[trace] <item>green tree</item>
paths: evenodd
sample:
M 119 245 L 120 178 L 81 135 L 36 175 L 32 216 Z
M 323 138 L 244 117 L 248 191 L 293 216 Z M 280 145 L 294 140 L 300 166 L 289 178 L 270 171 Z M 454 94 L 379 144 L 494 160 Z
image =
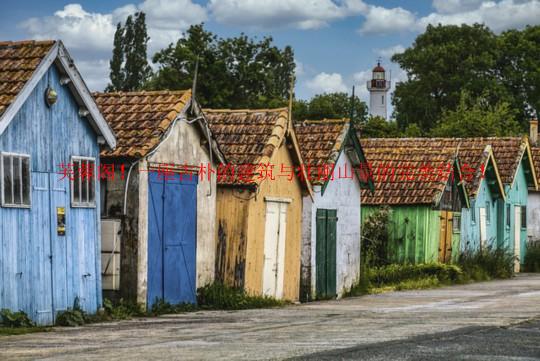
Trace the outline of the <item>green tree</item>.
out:
M 315 95 L 311 100 L 307 101 L 300 100 L 295 102 L 293 108 L 293 119 L 300 121 L 308 119 L 312 120 L 331 119 L 350 118 L 352 105 L 351 103 L 352 97 L 346 93 L 342 92 L 328 93 Z M 354 104 L 354 121 L 358 124 L 365 121 L 367 117 L 367 105 L 355 95 Z
M 445 137 L 480 137 L 497 136 L 514 135 L 519 134 L 520 128 L 519 124 L 516 120 L 516 111 L 512 109 L 508 103 L 502 102 L 495 105 L 490 105 L 488 101 L 484 98 L 471 99 L 468 93 L 464 91 L 461 95 L 460 101 L 456 110 L 445 110 L 438 124 L 431 132 L 432 136 Z
M 528 26 L 521 31 L 515 30 L 510 30 L 503 33 L 499 36 L 499 46 L 501 50 L 501 57 L 499 60 L 499 66 L 504 83 L 509 92 L 512 96 L 510 106 L 518 111 L 517 118 L 523 128 L 527 129 L 529 120 L 535 113 L 535 111 L 540 111 L 540 26 Z
M 131 91 L 141 89 L 150 77 L 152 72 L 147 59 L 147 44 L 149 40 L 145 20 L 145 13 L 139 12 L 133 16 L 129 14 L 124 25 L 118 22 L 114 38 L 113 54 L 110 63 L 110 78 L 111 82 L 106 89 L 108 91 Z
M 191 87 L 196 61 L 200 62 L 197 84 L 197 98 L 204 105 L 210 107 L 232 107 L 236 108 L 253 107 L 286 106 L 289 95 L 291 78 L 295 68 L 293 51 L 289 46 L 281 50 L 275 46 L 271 37 L 266 37 L 259 41 L 242 34 L 237 37 L 223 39 L 204 29 L 204 24 L 192 25 L 180 40 L 155 54 L 153 61 L 159 65 L 159 70 L 146 86 L 151 89 L 185 89 Z
M 359 128 L 361 138 L 387 138 L 400 137 L 401 135 L 400 131 L 395 121 L 387 121 L 386 119 L 376 116 L 378 117 L 369 117 L 367 121 L 361 122 Z
M 107 87 L 106 91 L 113 91 L 116 89 L 122 89 L 124 82 L 124 74 L 122 70 L 122 67 L 124 60 L 123 42 L 124 30 L 120 23 L 118 22 L 114 37 L 114 42 L 112 59 L 110 61 L 110 79 L 111 83 Z
M 483 25 L 470 25 L 428 26 L 425 32 L 417 37 L 413 45 L 402 53 L 393 55 L 392 60 L 400 65 L 407 73 L 408 77 L 406 81 L 397 84 L 393 99 L 395 116 L 400 128 L 404 129 L 411 123 L 416 123 L 422 130 L 430 130 L 441 116 L 443 109 L 454 110 L 459 103 L 460 92 L 465 89 L 471 96 L 476 98 L 488 90 L 490 95 L 490 101 L 497 102 L 508 97 L 507 93 L 501 82 L 497 65 L 500 54 L 496 35 L 489 29 Z

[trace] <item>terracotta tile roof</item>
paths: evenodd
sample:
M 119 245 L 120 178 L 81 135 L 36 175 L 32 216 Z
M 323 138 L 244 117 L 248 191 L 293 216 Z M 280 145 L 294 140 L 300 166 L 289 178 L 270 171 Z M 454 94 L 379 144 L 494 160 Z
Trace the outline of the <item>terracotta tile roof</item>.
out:
M 494 154 L 501 179 L 504 184 L 511 184 L 521 158 L 526 142 L 523 137 L 486 137 L 484 138 L 403 138 L 405 143 L 412 139 L 416 144 L 420 144 L 433 148 L 442 147 L 455 147 L 459 146 L 460 151 L 459 155 L 462 164 L 467 162 L 477 168 L 481 164 L 477 162 L 481 160 L 478 152 L 482 152 L 487 145 L 491 145 Z
M 327 166 L 331 169 L 334 165 L 340 153 L 345 138 L 350 127 L 350 123 L 348 119 L 330 120 L 325 119 L 316 121 L 304 121 L 295 125 L 295 129 L 303 159 L 306 166 L 310 168 L 312 173 L 317 171 L 317 167 Z M 312 183 L 323 183 L 323 180 L 316 180 L 321 177 L 311 176 Z
M 435 150 L 427 150 L 419 145 L 407 144 L 401 142 L 395 142 L 391 139 L 362 139 L 361 143 L 368 163 L 373 173 L 375 188 L 373 193 L 366 189 L 362 189 L 362 204 L 373 205 L 422 204 L 436 205 L 442 195 L 455 159 L 455 151 L 448 147 Z
M 285 136 L 288 120 L 288 111 L 285 107 L 276 109 L 246 110 L 227 110 L 205 109 L 203 110 L 208 121 L 210 128 L 227 160 L 231 163 L 236 165 L 247 164 L 258 164 L 264 162 L 264 158 L 270 158 Z
M 55 41 L 25 41 L 13 42 L 8 41 L 4 42 L 0 42 L 0 116 L 6 110 L 23 88 L 26 83 L 31 77 L 41 62 L 55 44 Z
M 540 177 L 540 147 L 536 146 L 538 147 L 533 147 L 531 148 L 533 160 L 534 166 L 535 164 L 535 169 L 537 177 Z
M 260 165 L 268 164 L 276 166 L 270 162 L 275 152 L 282 144 L 286 138 L 289 143 L 292 157 L 297 169 L 303 162 L 294 129 L 288 127 L 289 121 L 288 108 L 277 108 L 275 109 L 243 109 L 239 110 L 223 109 L 204 109 L 203 111 L 218 145 L 229 165 L 235 166 L 235 176 L 233 180 L 229 173 L 217 181 L 223 185 L 244 185 L 248 184 L 257 185 L 263 180 L 258 176 L 261 171 Z M 250 179 L 244 176 L 241 180 L 238 170 L 243 167 L 255 166 L 255 173 Z M 311 184 L 309 181 L 304 169 L 301 169 L 302 175 L 300 180 L 311 196 L 312 194 Z M 299 169 L 294 172 L 299 176 Z
M 485 165 L 488 155 L 486 151 L 487 145 L 491 146 L 500 178 L 503 184 L 511 184 L 516 171 L 527 143 L 525 139 L 520 137 L 487 137 L 483 138 L 397 138 L 361 139 L 368 162 L 370 159 L 367 153 L 367 148 L 377 147 L 388 150 L 399 148 L 407 149 L 416 148 L 423 149 L 427 151 L 438 150 L 451 150 L 457 152 L 463 172 L 469 171 L 474 172 L 474 176 L 471 182 L 465 182 L 467 192 L 469 196 L 475 196 L 478 190 L 482 176 L 482 165 Z
M 121 156 L 139 158 L 146 156 L 153 148 L 161 142 L 162 137 L 174 120 L 190 101 L 191 95 L 191 90 L 182 91 L 156 91 L 101 93 L 93 93 L 95 99 L 103 115 L 117 136 L 117 146 L 115 150 L 102 152 L 102 157 L 110 157 Z

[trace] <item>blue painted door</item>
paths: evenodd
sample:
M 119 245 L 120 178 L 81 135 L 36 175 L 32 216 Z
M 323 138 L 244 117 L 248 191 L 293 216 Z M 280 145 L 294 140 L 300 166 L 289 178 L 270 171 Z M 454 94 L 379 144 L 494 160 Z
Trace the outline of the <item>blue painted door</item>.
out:
M 66 236 L 59 236 L 57 230 L 57 208 L 63 208 L 67 219 L 69 210 L 68 205 L 68 184 L 66 180 L 59 180 L 58 175 L 45 172 L 32 172 L 32 202 L 40 206 L 35 206 L 32 213 L 31 239 L 32 261 L 29 265 L 29 274 L 36 279 L 35 285 L 29 294 L 29 299 L 36 303 L 29 307 L 35 314 L 33 318 L 38 324 L 52 324 L 57 313 L 73 306 L 68 303 L 68 275 L 72 272 L 68 267 L 68 259 L 67 254 L 69 245 L 66 240 Z
M 166 179 L 157 172 L 149 172 L 148 244 L 148 305 L 151 306 L 157 299 L 161 299 L 172 304 L 196 302 L 196 249 L 197 177 L 193 177 L 176 175 L 173 180 L 168 175 Z
M 52 277 L 53 305 L 55 314 L 74 306 L 68 302 L 68 289 L 74 289 L 68 286 L 68 275 L 72 274 L 72 270 L 68 266 L 68 261 L 77 264 L 77 258 L 68 260 L 68 248 L 76 246 L 67 242 L 67 233 L 71 230 L 66 228 L 66 234 L 62 235 L 58 234 L 57 226 L 58 220 L 58 208 L 64 208 L 66 223 L 70 224 L 68 196 L 69 187 L 67 179 L 60 180 L 58 174 L 50 174 L 50 218 L 52 222 L 50 229 L 52 260 Z M 76 239 L 74 237 L 69 239 Z
M 32 259 L 31 265 L 32 270 L 31 275 L 38 282 L 33 282 L 34 287 L 29 294 L 29 298 L 35 302 L 33 309 L 34 315 L 30 315 L 38 324 L 52 324 L 54 321 L 52 283 L 52 260 L 50 230 L 52 227 L 50 213 L 50 208 L 46 206 L 39 207 L 35 206 L 32 213 L 31 232 L 32 251 L 33 255 L 29 255 Z M 50 173 L 32 172 L 32 203 L 35 205 L 50 205 Z

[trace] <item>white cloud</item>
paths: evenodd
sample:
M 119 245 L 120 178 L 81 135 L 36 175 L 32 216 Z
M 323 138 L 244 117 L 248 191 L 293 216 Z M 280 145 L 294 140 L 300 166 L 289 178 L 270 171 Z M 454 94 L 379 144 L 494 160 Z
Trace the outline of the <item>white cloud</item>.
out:
M 415 27 L 415 15 L 409 11 L 400 7 L 392 8 L 391 9 L 375 6 L 371 6 L 365 16 L 365 21 L 359 30 L 363 34 L 384 34 L 403 31 L 408 31 Z
M 375 6 L 369 6 L 368 10 L 361 13 L 366 19 L 358 31 L 363 34 L 385 34 L 409 31 L 417 32 L 423 31 L 428 24 L 436 25 L 440 24 L 447 25 L 451 24 L 458 25 L 464 24 L 483 23 L 497 32 L 512 28 L 522 28 L 526 25 L 540 24 L 540 0 L 502 0 L 498 1 L 468 0 L 433 0 L 433 7 L 437 10 L 423 17 L 418 17 L 410 11 L 399 7 L 395 8 L 387 8 Z
M 380 56 L 384 58 L 391 58 L 394 54 L 399 53 L 401 53 L 405 51 L 405 47 L 399 44 L 397 45 L 385 48 L 375 49 L 374 50 L 375 53 Z
M 484 0 L 433 0 L 432 4 L 435 9 L 440 13 L 448 14 L 467 11 L 473 10 L 477 8 Z
M 301 76 L 305 74 L 304 64 L 301 62 L 295 59 L 295 73 L 296 77 Z
M 372 73 L 371 69 L 366 69 L 353 74 L 353 78 L 355 86 L 355 91 L 359 98 L 369 104 L 369 92 L 366 86 L 367 81 L 372 78 Z
M 65 6 L 62 10 L 56 11 L 53 16 L 49 16 L 41 18 L 30 18 L 19 25 L 28 32 L 32 38 L 39 39 L 62 39 L 70 49 L 89 50 L 101 52 L 109 50 L 112 48 L 113 37 L 115 29 L 112 14 L 87 13 L 80 4 L 70 4 Z
M 483 23 L 495 31 L 498 32 L 511 28 L 521 28 L 528 24 L 540 24 L 540 1 L 536 0 L 527 1 L 511 0 L 503 0 L 498 2 L 492 1 L 487 1 L 483 2 L 476 8 L 472 10 L 461 10 L 455 9 L 450 13 L 433 13 L 418 20 L 418 25 L 422 31 L 428 24 L 453 24 L 458 25 L 462 24 Z
M 361 0 L 346 0 L 338 2 L 330 0 L 275 0 L 271 1 L 251 0 L 210 0 L 208 6 L 211 13 L 218 23 L 268 28 L 290 26 L 302 29 L 311 29 L 324 27 L 333 21 L 358 14 L 366 10 L 368 6 Z
M 49 16 L 29 18 L 18 25 L 33 39 L 61 39 L 75 59 L 82 74 L 91 89 L 96 90 L 101 90 L 107 82 L 108 72 L 108 62 L 112 52 L 114 34 L 117 22 L 124 22 L 127 16 L 138 11 L 145 11 L 149 38 L 148 51 L 149 56 L 181 37 L 181 32 L 193 24 L 207 20 L 207 13 L 204 7 L 194 3 L 190 0 L 146 0 L 138 4 L 128 4 L 115 9 L 109 13 L 94 13 L 86 11 L 80 4 L 69 4 Z
M 88 87 L 92 90 L 103 90 L 109 82 L 109 60 L 105 59 L 99 59 L 95 60 L 82 60 L 76 61 L 76 65 L 78 69 L 81 73 Z
M 314 92 L 315 94 L 322 93 L 343 92 L 347 92 L 347 87 L 344 82 L 341 74 L 337 73 L 333 73 L 329 74 L 324 72 L 321 72 L 312 79 L 307 81 L 306 84 L 307 88 Z

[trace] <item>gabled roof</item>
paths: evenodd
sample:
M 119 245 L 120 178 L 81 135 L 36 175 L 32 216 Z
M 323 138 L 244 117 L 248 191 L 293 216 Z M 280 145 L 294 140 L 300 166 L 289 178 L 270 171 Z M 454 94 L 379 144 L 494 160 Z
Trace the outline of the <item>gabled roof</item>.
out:
M 1 135 L 52 64 L 56 65 L 61 75 L 65 77 L 66 82 L 79 106 L 88 112 L 88 118 L 95 131 L 104 138 L 110 148 L 116 147 L 116 138 L 99 111 L 87 87 L 74 64 L 74 63 L 61 41 L 47 41 L 36 41 L 0 42 L 0 135 Z
M 323 167 L 329 169 L 333 169 L 339 157 L 342 153 L 346 145 L 350 146 L 352 152 L 346 152 L 356 170 L 363 164 L 367 163 L 358 139 L 351 139 L 351 137 L 356 138 L 356 134 L 351 124 L 349 119 L 325 119 L 323 120 L 306 120 L 295 125 L 295 129 L 298 139 L 301 152 L 306 166 L 309 166 L 312 184 L 326 184 L 330 181 L 330 177 L 323 177 L 317 176 L 318 168 Z M 372 179 L 361 179 L 361 175 L 357 174 L 357 178 L 361 183 L 365 183 L 373 189 L 373 184 Z M 355 156 L 351 153 L 354 152 Z
M 431 150 L 449 148 L 456 150 L 462 169 L 466 166 L 474 168 L 475 176 L 472 181 L 466 183 L 467 191 L 471 197 L 476 195 L 483 176 L 480 171 L 483 164 L 485 171 L 490 164 L 494 164 L 493 170 L 497 183 L 496 191 L 504 197 L 504 184 L 512 185 L 521 160 L 526 156 L 526 162 L 530 168 L 534 168 L 532 161 L 531 149 L 526 137 L 479 137 L 475 138 L 390 138 L 385 140 L 369 139 L 362 140 L 362 144 L 372 141 L 382 144 L 381 140 L 387 148 L 413 146 Z M 529 184 L 536 189 L 537 181 L 535 169 L 530 169 L 531 174 L 528 178 Z
M 388 205 L 423 204 L 435 206 L 438 204 L 455 167 L 459 168 L 454 148 L 444 147 L 434 150 L 430 150 L 410 142 L 406 143 L 399 140 L 387 138 L 379 139 L 360 139 L 369 165 L 372 171 L 376 190 L 372 193 L 366 190 L 362 190 L 362 203 L 368 205 Z M 453 174 L 457 182 L 459 181 L 458 175 Z M 439 176 L 439 166 L 442 171 Z
M 250 165 L 269 164 L 277 150 L 286 138 L 292 146 L 290 150 L 294 160 L 300 167 L 303 162 L 296 135 L 290 124 L 289 112 L 287 108 L 277 108 L 275 109 L 242 109 L 238 110 L 224 109 L 204 109 L 203 111 L 209 123 L 211 131 L 215 136 L 218 144 L 228 162 L 234 165 Z M 311 185 L 303 171 L 302 181 L 311 195 Z M 222 180 L 221 184 L 244 184 L 247 182 Z M 258 177 L 254 177 L 251 184 L 260 184 Z
M 342 147 L 346 139 L 347 133 L 350 127 L 350 122 L 345 119 L 330 120 L 326 119 L 325 120 L 313 121 L 307 120 L 295 125 L 295 129 L 303 158 L 306 164 L 314 167 L 326 165 L 333 166 L 339 157 Z
M 141 92 L 123 92 L 97 93 L 93 94 L 102 113 L 117 136 L 118 144 L 114 151 L 103 151 L 101 156 L 106 157 L 122 156 L 126 157 L 141 158 L 145 156 L 161 142 L 163 136 L 173 122 L 189 103 L 191 98 L 191 90 L 184 91 L 163 91 Z

